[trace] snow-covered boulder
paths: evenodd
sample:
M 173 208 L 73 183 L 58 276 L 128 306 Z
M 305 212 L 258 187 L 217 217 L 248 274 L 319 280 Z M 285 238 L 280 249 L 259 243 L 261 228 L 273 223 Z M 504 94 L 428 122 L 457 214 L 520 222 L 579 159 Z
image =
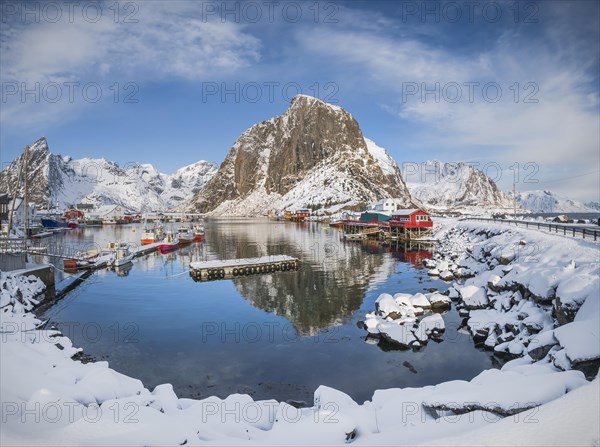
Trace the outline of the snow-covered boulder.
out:
M 577 321 L 559 327 L 554 330 L 554 335 L 560 344 L 565 349 L 565 353 L 572 364 L 596 360 L 600 358 L 600 352 L 599 321 L 594 319 Z
M 482 287 L 472 285 L 468 285 L 459 289 L 460 295 L 466 309 L 470 310 L 477 309 L 482 309 L 488 306 L 489 301 L 485 291 Z
M 421 293 L 418 293 L 411 296 L 410 299 L 411 304 L 415 307 L 418 307 L 424 309 L 429 309 L 431 306 L 430 302 L 425 295 Z
M 412 326 L 395 324 L 395 322 L 383 322 L 378 325 L 378 329 L 382 337 L 401 346 L 399 347 L 407 348 L 411 347 L 418 342 L 412 330 Z
M 437 292 L 428 297 L 429 301 L 433 310 L 442 310 L 450 308 L 451 302 L 450 298 Z
M 596 296 L 600 294 L 600 279 L 598 276 L 586 275 L 573 275 L 573 276 L 561 282 L 556 291 L 556 297 L 554 305 L 556 316 L 559 324 L 563 325 L 573 321 L 578 311 L 588 297 L 593 294 Z
M 401 318 L 402 312 L 400 306 L 396 302 L 392 295 L 384 293 L 379 296 L 375 302 L 376 310 L 379 315 L 384 318 L 389 317 L 393 319 Z
M 549 352 L 552 347 L 558 344 L 558 342 L 554 336 L 554 331 L 547 331 L 534 335 L 529 338 L 529 344 L 527 348 L 527 352 L 530 357 L 535 360 L 540 360 L 544 358 Z
M 420 340 L 426 340 L 430 336 L 437 337 L 441 336 L 445 329 L 445 324 L 443 319 L 440 314 L 433 314 L 423 318 L 419 323 L 417 328 L 415 331 L 415 336 Z
M 451 271 L 447 270 L 443 270 L 445 271 L 441 271 L 439 275 L 440 279 L 444 280 L 445 281 L 451 281 L 454 279 L 454 275 Z

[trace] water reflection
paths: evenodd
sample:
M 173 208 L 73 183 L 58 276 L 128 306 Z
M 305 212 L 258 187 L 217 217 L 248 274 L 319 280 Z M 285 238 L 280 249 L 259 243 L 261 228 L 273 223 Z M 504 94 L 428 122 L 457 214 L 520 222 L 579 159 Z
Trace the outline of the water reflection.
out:
M 112 368 L 142 380 L 148 388 L 169 381 L 181 397 L 225 396 L 234 392 L 246 392 L 258 399 L 269 398 L 311 401 L 314 390 L 321 384 L 337 387 L 359 401 L 370 398 L 374 389 L 398 386 L 421 386 L 454 379 L 469 379 L 490 365 L 488 355 L 475 350 L 470 336 L 458 337 L 439 345 L 432 343 L 422 352 L 385 352 L 365 343 L 365 333 L 355 324 L 373 310 L 375 298 L 382 292 L 421 292 L 426 287 L 439 287 L 444 284 L 429 277 L 421 267 L 422 259 L 431 255 L 422 247 L 382 246 L 378 243 L 343 242 L 337 230 L 315 224 L 297 224 L 242 219 L 206 221 L 206 242 L 190 245 L 165 255 L 153 253 L 137 258 L 122 277 L 115 271 L 99 270 L 44 314 L 90 356 L 109 361 Z M 302 265 L 299 271 L 261 274 L 211 282 L 194 282 L 187 271 L 190 261 L 247 257 L 286 254 L 300 258 Z M 106 245 L 109 241 L 138 242 L 139 226 L 112 226 L 83 229 L 60 236 L 60 243 L 79 248 L 86 244 Z M 90 341 L 82 329 L 86 324 L 100 327 L 104 336 Z M 447 326 L 461 320 L 456 312 L 443 316 Z M 255 332 L 244 332 L 254 328 L 263 329 L 256 340 Z M 132 327 L 135 331 L 135 343 L 129 343 Z
M 343 324 L 360 306 L 366 291 L 376 283 L 386 280 L 395 270 L 396 260 L 411 261 L 421 269 L 424 257 L 431 257 L 431 253 L 423 250 L 401 245 L 382 247 L 378 241 L 348 242 L 342 240 L 337 230 L 326 231 L 318 224 L 269 223 L 249 225 L 244 221 L 222 221 L 207 228 L 207 241 L 203 259 L 221 259 L 286 254 L 300 259 L 302 273 L 289 272 L 233 278 L 233 282 L 240 294 L 256 307 L 287 318 L 301 336 L 312 335 L 329 326 Z M 375 252 L 381 256 L 372 256 Z

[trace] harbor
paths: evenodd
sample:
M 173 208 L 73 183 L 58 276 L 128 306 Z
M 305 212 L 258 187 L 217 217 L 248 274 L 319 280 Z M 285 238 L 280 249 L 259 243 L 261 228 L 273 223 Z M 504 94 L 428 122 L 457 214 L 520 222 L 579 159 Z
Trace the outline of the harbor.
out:
M 439 370 L 439 377 L 461 377 L 462 365 L 454 361 L 456 351 L 470 344 L 466 337 L 461 343 L 431 344 L 421 354 L 421 360 L 413 358 L 412 351 L 395 351 L 389 345 L 373 346 L 357 325 L 379 294 L 399 281 L 415 293 L 425 287 L 443 287 L 442 281 L 427 275 L 422 260 L 431 259 L 433 252 L 424 244 L 382 244 L 374 239 L 358 243 L 346 241 L 339 230 L 317 222 L 274 221 L 262 218 L 204 220 L 205 240 L 180 246 L 177 250 L 163 254 L 154 247 L 138 247 L 148 252 L 135 257 L 123 275 L 113 268 L 80 271 L 71 275 L 58 271 L 57 293 L 62 295 L 38 316 L 71 338 L 88 356 L 109 361 L 111 366 L 126 374 L 138 377 L 149 387 L 169 381 L 180 396 L 191 398 L 209 395 L 226 396 L 235 392 L 250 393 L 256 398 L 276 398 L 309 402 L 316 387 L 322 382 L 343 387 L 357 399 L 368 399 L 375 385 L 365 380 L 364 360 L 390 374 L 382 386 L 391 386 L 395 381 L 391 373 L 399 368 L 409 373 L 402 378 L 408 387 L 432 383 L 430 374 L 411 374 L 401 363 L 408 361 L 418 370 L 425 371 L 429 362 L 440 361 L 447 367 Z M 103 247 L 113 240 L 133 243 L 141 237 L 144 223 L 73 229 L 56 236 L 63 245 L 82 247 L 86 245 Z M 471 349 L 470 365 L 463 377 L 491 363 L 489 354 Z M 97 328 L 105 336 L 97 340 L 87 336 L 84 328 Z M 444 318 L 460 321 L 457 313 L 453 311 Z M 330 371 L 327 377 L 310 373 L 315 370 Z M 49 258 L 38 255 L 34 258 L 41 262 Z M 81 322 L 79 327 L 68 326 L 72 322 Z

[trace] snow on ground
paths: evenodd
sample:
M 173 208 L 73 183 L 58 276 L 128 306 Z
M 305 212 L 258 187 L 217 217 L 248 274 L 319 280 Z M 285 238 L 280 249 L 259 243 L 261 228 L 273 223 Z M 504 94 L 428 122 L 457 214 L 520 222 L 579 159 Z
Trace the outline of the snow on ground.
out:
M 598 359 L 598 244 L 542 234 L 529 230 L 501 228 L 493 225 L 449 221 L 439 233 L 442 244 L 438 258 L 429 268 L 445 262 L 451 274 L 467 268 L 473 277 L 456 279 L 445 299 L 441 293 L 381 295 L 374 314 L 364 322 L 368 331 L 387 330 L 393 337 L 420 342 L 444 322 L 440 314 L 434 312 L 424 317 L 417 316 L 438 300 L 446 305 L 451 298 L 468 319 L 468 326 L 476 339 L 491 339 L 487 347 L 513 353 L 515 358 L 498 370 L 485 370 L 470 381 L 451 381 L 428 387 L 380 390 L 361 405 L 340 391 L 322 386 L 315 391 L 313 407 L 300 409 L 275 401 L 253 401 L 250 396 L 237 394 L 221 400 L 213 396 L 202 400 L 178 399 L 169 383 L 148 391 L 140 381 L 109 369 L 107 361 L 83 364 L 70 358 L 78 352 L 67 338 L 52 330 L 43 329 L 30 309 L 33 297 L 43 286 L 31 278 L 15 278 L 2 272 L 1 353 L 2 445 L 344 445 L 351 443 L 358 445 L 599 445 L 599 381 L 587 382 L 584 373 L 573 368 Z M 462 299 L 486 296 L 487 308 L 467 309 Z M 537 247 L 508 257 L 507 249 L 517 247 Z M 565 291 L 565 306 L 561 307 L 559 294 Z M 572 278 L 581 279 L 579 290 Z M 595 371 L 587 377 L 597 377 L 597 362 Z

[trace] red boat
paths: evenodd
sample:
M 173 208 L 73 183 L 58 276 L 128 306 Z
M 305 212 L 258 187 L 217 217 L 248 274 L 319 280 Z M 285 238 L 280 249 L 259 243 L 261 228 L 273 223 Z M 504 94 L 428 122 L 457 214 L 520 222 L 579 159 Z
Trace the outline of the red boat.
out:
M 172 232 L 168 231 L 164 240 L 159 246 L 158 244 L 158 251 L 159 251 L 164 254 L 178 249 L 179 245 L 179 240 L 173 236 Z
M 204 228 L 202 224 L 196 224 L 194 227 L 194 239 L 196 242 L 200 242 L 204 240 Z

